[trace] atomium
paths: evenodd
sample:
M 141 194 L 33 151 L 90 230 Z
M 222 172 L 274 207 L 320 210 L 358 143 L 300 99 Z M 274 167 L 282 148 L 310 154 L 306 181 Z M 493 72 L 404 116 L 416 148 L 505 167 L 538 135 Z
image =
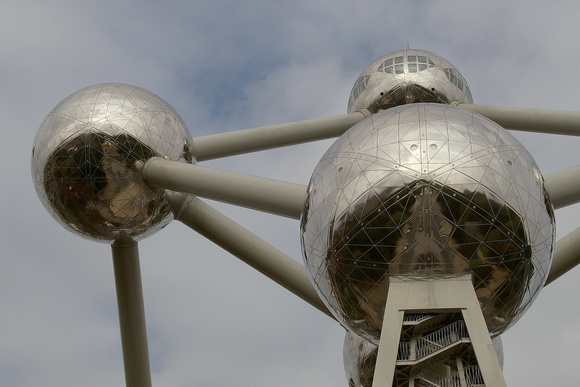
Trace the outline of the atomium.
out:
M 388 290 L 388 276 L 399 275 L 415 279 L 436 278 L 470 274 L 490 333 L 495 336 L 509 328 L 532 303 L 545 282 L 550 266 L 554 240 L 554 213 L 538 167 L 526 149 L 507 131 L 492 121 L 475 113 L 443 104 L 411 104 L 397 107 L 377 113 L 354 126 L 335 142 L 316 166 L 308 187 L 308 198 L 301 220 L 301 239 L 305 264 L 315 288 L 329 309 L 342 324 L 373 343 L 378 344 Z
M 372 113 L 404 104 L 417 103 L 438 103 L 449 104 L 454 101 L 466 103 L 473 103 L 470 89 L 466 81 L 457 69 L 445 59 L 435 54 L 426 51 L 414 49 L 395 51 L 376 60 L 363 71 L 353 86 L 348 103 L 348 112 L 364 109 L 368 110 Z
M 148 158 L 157 157 L 190 163 L 194 161 L 192 150 L 192 137 L 182 119 L 168 103 L 147 90 L 124 84 L 100 84 L 77 91 L 62 101 L 50 112 L 41 125 L 34 141 L 32 156 L 32 175 L 37 194 L 51 215 L 67 229 L 86 238 L 103 242 L 112 242 L 119 238 L 142 239 L 166 225 L 173 217 L 161 190 L 149 188 L 142 180 L 139 169 Z
M 32 174 L 37 195 L 54 218 L 70 231 L 88 239 L 112 244 L 124 355 L 127 385 L 150 385 L 147 339 L 136 242 L 168 224 L 174 218 L 168 200 L 177 209 L 173 195 L 188 195 L 189 201 L 180 200 L 177 218 L 296 293 L 325 313 L 329 311 L 347 330 L 344 347 L 344 362 L 349 386 L 372 386 L 375 367 L 379 384 L 390 378 L 387 368 L 376 368 L 377 361 L 396 363 L 391 375 L 397 386 L 436 372 L 435 380 L 469 377 L 469 368 L 483 384 L 483 371 L 490 386 L 502 381 L 503 353 L 500 336 L 527 311 L 546 282 L 554 250 L 555 222 L 553 208 L 538 167 L 526 149 L 500 125 L 472 111 L 449 105 L 473 102 L 468 84 L 456 68 L 446 60 L 427 51 L 406 49 L 385 56 L 372 63 L 356 81 L 349 98 L 348 115 L 306 122 L 307 134 L 302 121 L 285 127 L 298 132 L 296 136 L 281 135 L 280 126 L 251 129 L 234 134 L 198 137 L 199 161 L 309 141 L 338 133 L 358 121 L 331 146 L 316 167 L 307 187 L 185 164 L 195 163 L 193 140 L 183 120 L 164 100 L 145 90 L 124 84 L 101 84 L 83 89 L 66 98 L 46 117 L 36 136 L 32 152 Z M 191 194 L 300 219 L 300 237 L 306 272 L 292 260 L 204 203 Z M 500 364 L 488 352 L 492 341 Z M 225 176 L 241 184 L 222 184 Z M 403 322 L 391 331 L 398 315 Z M 555 188 L 554 203 L 562 205 Z M 142 329 L 126 322 L 134 319 Z M 281 195 L 282 190 L 294 192 L 287 196 Z M 393 313 L 385 316 L 386 304 Z M 401 287 L 405 280 L 413 287 Z

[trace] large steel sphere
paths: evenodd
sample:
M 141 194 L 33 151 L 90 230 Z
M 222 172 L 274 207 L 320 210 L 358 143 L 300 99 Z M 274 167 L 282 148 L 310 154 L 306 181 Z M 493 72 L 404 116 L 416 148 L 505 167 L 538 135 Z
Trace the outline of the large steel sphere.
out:
M 347 330 L 345 336 L 343 348 L 343 360 L 345 372 L 349 387 L 372 387 L 376 362 L 378 353 L 378 347 L 352 332 Z M 502 371 L 504 367 L 504 358 L 503 345 L 501 335 L 492 339 L 492 343 Z M 429 367 L 423 370 L 429 372 L 428 374 L 431 379 L 438 373 L 430 371 Z M 452 385 L 441 383 L 439 378 L 432 382 L 439 382 L 437 385 Z M 438 375 L 442 380 L 447 375 Z
M 512 135 L 495 123 L 473 112 L 443 104 L 414 104 L 400 106 L 376 114 L 358 123 L 335 142 L 316 166 L 308 188 L 308 196 L 301 222 L 301 238 L 306 267 L 317 291 L 339 322 L 377 344 L 382 325 L 389 275 L 401 275 L 420 279 L 470 274 L 489 330 L 494 335 L 501 333 L 514 323 L 530 305 L 544 284 L 551 262 L 554 238 L 554 216 L 541 173 L 529 153 Z
M 449 62 L 440 56 L 426 51 L 414 49 L 405 49 L 388 54 L 378 59 L 363 71 L 355 83 L 351 92 L 348 104 L 348 112 L 364 109 L 375 112 L 404 104 L 415 103 L 441 103 L 448 104 L 454 101 L 469 103 L 473 103 L 470 89 L 466 81 L 456 68 Z
M 163 157 L 175 161 L 192 162 L 192 137 L 182 119 L 168 103 L 147 90 L 124 84 L 100 84 L 80 90 L 67 97 L 50 112 L 41 125 L 35 138 L 32 154 L 32 175 L 37 193 L 47 210 L 67 229 L 86 238 L 103 242 L 112 242 L 119 238 L 141 239 L 166 225 L 173 218 L 169 206 L 159 189 L 151 189 L 143 182 L 139 168 L 150 157 Z

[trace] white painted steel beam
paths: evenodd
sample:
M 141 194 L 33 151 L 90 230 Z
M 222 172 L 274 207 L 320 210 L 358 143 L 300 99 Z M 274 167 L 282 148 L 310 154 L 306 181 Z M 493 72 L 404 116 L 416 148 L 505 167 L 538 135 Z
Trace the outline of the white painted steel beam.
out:
M 152 387 L 146 327 L 138 247 L 137 242 L 131 241 L 117 240 L 112 245 L 113 264 L 119 316 L 126 386 L 131 387 Z
M 175 191 L 192 194 L 203 197 L 262 211 L 295 219 L 300 219 L 306 197 L 306 186 L 231 172 L 157 158 L 149 159 L 143 168 L 143 174 L 145 182 L 152 187 L 163 188 Z
M 169 194 L 168 199 L 174 211 L 176 219 L 180 221 L 189 227 L 290 291 L 327 315 L 334 318 L 328 310 L 316 292 L 311 282 L 304 266 L 229 218 L 196 197 L 189 197 L 183 200 L 181 195 Z
M 580 136 L 580 112 L 574 111 L 566 111 L 528 108 L 518 108 L 488 105 L 468 104 L 453 101 L 452 105 L 478 113 L 488 118 L 497 123 L 506 129 L 531 132 L 566 135 Z
M 378 350 L 373 382 L 372 387 L 391 387 L 393 383 L 403 320 L 405 312 L 414 313 L 429 313 L 461 311 L 486 386 L 505 387 L 506 385 L 481 309 L 470 275 L 465 275 L 460 277 L 445 279 L 416 280 L 394 276 L 389 277 L 388 292 Z
M 554 254 L 549 274 L 545 286 L 549 284 L 564 274 L 572 269 L 580 263 L 580 226 L 556 242 Z
M 196 160 L 201 161 L 236 155 L 280 147 L 337 137 L 371 114 L 366 110 L 361 110 L 356 112 L 323 118 L 302 121 L 230 132 L 193 138 Z
M 556 209 L 568 206 L 580 202 L 580 166 L 544 175 L 546 188 L 553 204 Z

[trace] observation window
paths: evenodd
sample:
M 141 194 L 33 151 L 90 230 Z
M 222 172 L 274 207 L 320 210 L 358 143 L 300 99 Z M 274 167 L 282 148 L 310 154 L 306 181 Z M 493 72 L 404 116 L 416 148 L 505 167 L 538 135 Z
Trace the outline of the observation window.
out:
M 382 72 L 390 74 L 402 74 L 406 71 L 409 73 L 417 73 L 432 67 L 435 67 L 435 63 L 425 55 L 408 55 L 406 58 L 406 66 L 405 64 L 405 56 L 399 56 L 387 59 L 377 67 L 377 72 Z
M 451 83 L 453 83 L 459 89 L 464 92 L 468 97 L 471 101 L 471 93 L 467 84 L 461 75 L 456 69 L 452 68 L 444 68 L 443 70 L 445 74 Z
M 368 84 L 370 77 L 369 75 L 365 75 L 358 78 L 353 87 L 350 98 L 349 99 L 349 110 L 351 109 L 354 104 L 354 103 L 359 96 L 366 88 Z
M 425 56 L 412 55 L 408 55 L 407 58 L 408 73 L 416 73 L 427 69 L 431 67 L 435 67 L 435 63 Z

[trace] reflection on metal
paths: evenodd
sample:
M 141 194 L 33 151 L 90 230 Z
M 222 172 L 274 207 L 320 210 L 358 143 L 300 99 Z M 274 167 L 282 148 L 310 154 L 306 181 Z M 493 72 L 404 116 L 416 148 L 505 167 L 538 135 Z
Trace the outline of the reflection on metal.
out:
M 343 359 L 345 371 L 349 387 L 370 387 L 372 384 L 377 356 L 378 347 L 352 332 L 347 329 L 343 347 Z
M 351 92 L 348 104 L 348 113 L 361 109 L 367 109 L 372 113 L 405 104 L 427 102 L 448 104 L 454 101 L 469 103 L 473 102 L 469 86 L 457 69 L 449 62 L 440 56 L 423 50 L 409 49 L 391 53 L 376 60 L 363 71 L 355 83 Z
M 387 275 L 404 275 L 414 278 L 431 278 L 470 273 L 490 331 L 495 336 L 514 323 L 530 305 L 542 287 L 550 266 L 554 232 L 554 215 L 537 166 L 525 148 L 512 136 L 498 125 L 475 113 L 440 104 L 415 104 L 402 106 L 378 113 L 353 127 L 333 144 L 316 167 L 308 189 L 309 196 L 302 220 L 302 241 L 306 266 L 317 289 L 329 308 L 344 325 L 374 343 L 378 343 L 387 293 Z
M 163 227 L 172 219 L 172 214 L 161 190 L 152 189 L 143 183 L 139 169 L 148 158 L 160 157 L 189 163 L 193 161 L 191 136 L 185 124 L 179 116 L 165 101 L 148 91 L 132 86 L 120 84 L 102 84 L 83 89 L 72 94 L 55 107 L 41 125 L 34 141 L 32 160 L 32 174 L 37 194 L 51 215 L 67 229 L 89 239 L 110 243 L 120 237 L 130 237 L 136 240 L 141 239 Z

